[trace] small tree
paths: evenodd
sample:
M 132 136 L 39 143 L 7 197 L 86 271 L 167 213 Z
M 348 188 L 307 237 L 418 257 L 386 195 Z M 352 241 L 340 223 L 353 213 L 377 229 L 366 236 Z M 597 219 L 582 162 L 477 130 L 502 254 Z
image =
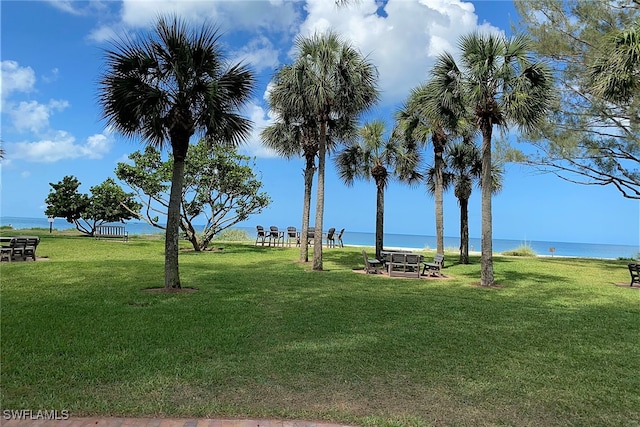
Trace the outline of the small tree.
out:
M 192 146 L 185 161 L 184 185 L 181 196 L 180 221 L 180 229 L 191 243 L 195 251 L 204 250 L 216 234 L 246 219 L 251 215 L 259 213 L 271 202 L 266 192 L 260 192 L 262 185 L 249 164 L 250 158 L 239 154 L 235 149 L 224 146 L 209 146 L 204 139 Z M 173 157 L 162 162 L 160 150 L 148 145 L 143 153 L 137 151 L 128 156 L 135 164 L 119 163 L 116 169 L 116 176 L 134 190 L 146 208 L 139 218 L 156 227 L 166 229 L 160 222 L 160 217 L 167 215 L 173 165 Z M 206 220 L 205 226 L 199 234 L 193 223 L 198 217 Z
M 93 236 L 97 226 L 110 222 L 123 222 L 136 216 L 142 206 L 133 199 L 134 194 L 125 192 L 113 179 L 109 178 L 99 185 L 90 188 L 91 196 L 77 192 L 81 182 L 75 176 L 65 176 L 62 181 L 55 184 L 50 182 L 52 189 L 46 199 L 47 207 L 45 214 L 49 216 L 65 218 L 68 222 L 74 224 L 78 231 Z

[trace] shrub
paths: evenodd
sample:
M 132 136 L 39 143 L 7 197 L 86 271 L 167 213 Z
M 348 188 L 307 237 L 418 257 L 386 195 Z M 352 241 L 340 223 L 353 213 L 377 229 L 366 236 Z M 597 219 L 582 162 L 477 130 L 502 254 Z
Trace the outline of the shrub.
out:
M 502 252 L 502 255 L 513 256 L 531 257 L 535 257 L 537 255 L 535 251 L 529 245 L 525 244 L 524 244 L 514 249 Z
M 239 242 L 251 240 L 245 230 L 235 229 L 227 229 L 215 236 L 212 240 L 216 241 Z

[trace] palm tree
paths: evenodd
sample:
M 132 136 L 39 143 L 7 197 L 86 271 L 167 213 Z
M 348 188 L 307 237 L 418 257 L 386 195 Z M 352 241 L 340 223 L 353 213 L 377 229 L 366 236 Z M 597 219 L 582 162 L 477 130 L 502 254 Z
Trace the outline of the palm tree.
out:
M 459 133 L 462 126 L 461 113 L 447 105 L 436 89 L 438 87 L 435 82 L 431 81 L 413 89 L 405 105 L 396 116 L 400 126 L 404 128 L 404 133 L 407 143 L 412 145 L 416 151 L 426 144 L 430 134 L 433 147 L 434 165 L 432 176 L 436 226 L 436 252 L 444 254 L 444 222 L 443 203 L 444 181 L 443 171 L 445 166 L 443 157 L 448 141 Z M 438 77 L 434 70 L 434 79 Z
M 637 94 L 640 87 L 640 20 L 636 20 L 630 27 L 615 31 L 606 39 L 601 49 L 601 53 L 590 67 L 591 86 L 594 93 L 607 100 L 615 102 L 628 102 Z
M 221 52 L 221 45 L 217 29 L 205 23 L 198 31 L 190 31 L 184 22 L 174 17 L 159 17 L 153 33 L 136 38 L 122 38 L 113 42 L 112 47 L 105 52 L 106 69 L 100 80 L 99 100 L 106 123 L 127 137 L 139 136 L 148 144 L 162 148 L 170 146 L 174 160 L 169 204 L 168 208 L 165 247 L 165 288 L 181 288 L 178 264 L 178 247 L 181 195 L 183 186 L 185 161 L 191 137 L 197 134 L 204 135 L 211 143 L 237 145 L 247 137 L 252 123 L 237 112 L 250 97 L 254 83 L 253 74 L 242 64 L 229 65 Z
M 377 72 L 374 66 L 355 49 L 332 32 L 321 35 L 316 34 L 310 37 L 303 37 L 296 39 L 297 58 L 293 66 L 296 76 L 290 89 L 292 94 L 301 94 L 288 98 L 288 105 L 285 109 L 291 111 L 305 111 L 304 117 L 312 117 L 318 127 L 318 175 L 315 226 L 316 230 L 322 230 L 324 207 L 324 183 L 326 156 L 331 133 L 331 122 L 351 124 L 359 114 L 374 104 L 378 98 L 378 92 L 376 86 Z M 322 233 L 315 233 L 314 242 L 313 270 L 322 270 Z
M 480 185 L 482 161 L 479 149 L 470 139 L 470 135 L 466 135 L 462 142 L 456 142 L 448 145 L 445 156 L 446 169 L 443 174 L 445 191 L 452 186 L 460 208 L 460 252 L 459 263 L 464 264 L 469 264 L 469 242 L 468 219 L 468 202 L 472 193 L 474 182 Z M 503 170 L 501 166 L 494 164 L 492 174 L 492 190 L 494 195 L 502 189 Z M 432 168 L 428 172 L 428 191 L 433 194 L 435 190 Z
M 509 39 L 499 35 L 473 33 L 461 38 L 460 44 L 462 68 L 458 66 L 450 54 L 444 53 L 437 58 L 436 66 L 447 79 L 435 79 L 436 91 L 449 109 L 454 110 L 466 106 L 482 136 L 482 234 L 482 247 L 481 286 L 492 286 L 494 282 L 492 247 L 492 186 L 486 184 L 492 182 L 492 134 L 494 126 L 505 128 L 515 124 L 521 131 L 528 132 L 538 128 L 550 107 L 552 96 L 552 76 L 549 68 L 544 64 L 536 61 L 530 57 L 530 43 L 527 37 L 522 34 Z M 457 103 L 461 93 L 466 101 L 462 104 Z
M 402 143 L 400 138 L 393 134 L 388 139 L 384 140 L 384 123 L 380 121 L 374 121 L 364 125 L 360 130 L 358 140 L 345 148 L 335 159 L 339 175 L 347 185 L 352 185 L 356 178 L 368 180 L 373 179 L 377 187 L 376 206 L 376 236 L 375 240 L 376 258 L 380 259 L 383 243 L 384 221 L 384 192 L 390 178 L 394 175 L 402 180 L 412 183 L 422 178 L 415 170 L 416 163 L 412 150 Z

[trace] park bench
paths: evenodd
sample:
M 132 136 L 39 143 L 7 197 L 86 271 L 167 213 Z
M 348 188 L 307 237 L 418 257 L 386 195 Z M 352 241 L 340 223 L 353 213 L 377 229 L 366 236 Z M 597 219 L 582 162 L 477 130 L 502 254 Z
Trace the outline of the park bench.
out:
M 26 261 L 26 259 L 30 257 L 34 262 L 36 259 L 36 249 L 40 241 L 40 238 L 36 236 L 16 236 L 14 237 L 4 237 L 0 238 L 0 242 L 2 245 L 0 252 L 0 260 L 5 260 L 9 261 L 20 260 Z
M 444 254 L 436 254 L 432 263 L 424 263 L 423 271 L 422 274 L 424 275 L 428 274 L 433 276 L 434 275 L 440 276 L 442 275 L 441 271 L 444 267 Z
M 420 265 L 422 260 L 422 256 L 418 254 L 392 252 L 390 256 L 389 262 L 387 262 L 388 273 L 390 277 L 411 277 L 420 278 Z
M 128 233 L 124 226 L 116 225 L 101 225 L 96 227 L 94 234 L 95 239 L 108 238 L 119 238 L 124 240 L 122 241 L 128 241 Z
M 634 263 L 629 263 L 628 266 L 631 277 L 630 286 L 632 287 L 634 283 L 636 283 L 640 284 L 640 264 Z

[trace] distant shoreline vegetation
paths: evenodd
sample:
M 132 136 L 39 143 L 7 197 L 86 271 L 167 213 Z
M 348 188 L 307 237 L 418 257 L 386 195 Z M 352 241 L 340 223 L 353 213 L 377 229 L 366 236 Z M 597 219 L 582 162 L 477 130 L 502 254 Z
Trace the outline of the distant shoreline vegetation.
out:
M 624 245 L 589 243 L 560 242 L 508 239 L 493 239 L 493 246 L 494 254 L 508 255 L 504 252 L 518 251 L 520 256 L 546 256 L 612 259 L 636 259 L 640 254 L 640 245 Z M 385 233 L 384 238 L 384 246 L 388 248 L 404 248 L 423 251 L 434 251 L 436 246 L 435 236 Z M 5 231 L 11 229 L 19 230 L 24 229 L 49 230 L 48 218 L 0 217 L 0 230 Z M 256 231 L 256 223 L 245 226 L 236 226 L 226 231 L 236 235 L 223 233 L 219 236 L 215 236 L 217 241 L 235 241 L 242 236 L 242 240 L 255 241 Z M 370 247 L 375 247 L 375 233 L 352 231 L 347 228 L 343 237 L 344 245 Z M 130 235 L 164 235 L 164 230 L 154 227 L 144 222 L 127 222 L 125 225 Z M 460 244 L 459 237 L 445 237 L 446 253 L 457 252 Z M 54 218 L 53 230 L 62 231 L 76 230 L 73 226 L 61 218 Z M 470 251 L 475 252 L 480 250 L 480 238 L 470 238 Z M 266 227 L 276 225 L 283 230 L 295 224 L 264 224 L 259 224 Z M 534 254 L 526 255 L 527 251 L 519 251 L 524 246 L 528 246 Z M 342 228 L 342 224 L 327 224 L 328 227 Z M 204 225 L 195 225 L 200 228 Z

